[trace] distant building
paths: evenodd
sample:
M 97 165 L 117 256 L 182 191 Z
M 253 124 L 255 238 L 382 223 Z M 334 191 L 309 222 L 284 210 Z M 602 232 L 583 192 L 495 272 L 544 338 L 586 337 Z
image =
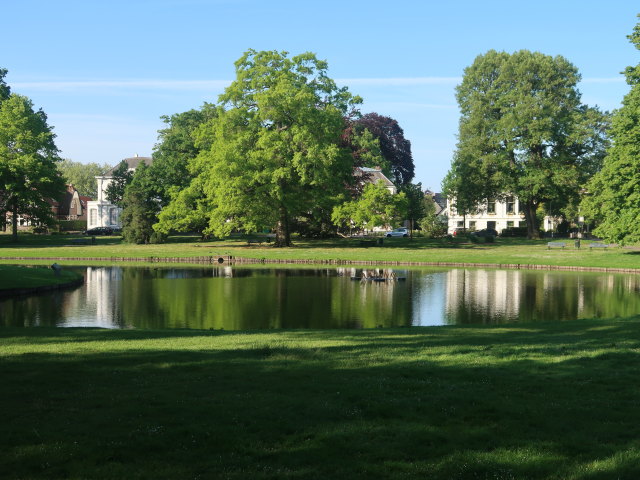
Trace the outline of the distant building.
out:
M 97 227 L 102 227 L 121 228 L 121 218 L 122 209 L 109 202 L 106 197 L 106 190 L 113 178 L 113 173 L 117 166 L 100 176 L 96 176 L 98 197 L 96 201 L 89 201 L 87 208 L 88 212 L 87 223 L 87 229 Z M 152 157 L 141 157 L 136 155 L 135 157 L 127 158 L 123 160 L 127 163 L 129 171 L 134 171 L 142 163 L 149 165 L 152 161 Z
M 79 193 L 72 184 L 68 184 L 62 194 L 57 199 L 49 198 L 44 199 L 50 206 L 54 218 L 59 221 L 74 220 L 87 220 L 87 204 L 91 201 L 90 197 L 78 195 Z M 18 215 L 17 219 L 18 230 L 27 230 L 32 227 L 39 225 L 28 215 Z M 11 223 L 11 212 L 7 212 L 5 216 L 5 223 Z
M 375 184 L 380 181 L 381 181 L 388 190 L 393 194 L 397 194 L 397 189 L 395 185 L 385 176 L 380 167 L 373 168 L 363 167 L 357 167 L 354 173 L 355 177 L 363 178 L 365 183 L 370 183 Z
M 524 215 L 521 211 L 518 199 L 512 195 L 500 200 L 498 199 L 490 199 L 477 207 L 477 213 L 471 214 L 463 215 L 456 211 L 453 199 L 447 199 L 445 213 L 448 219 L 448 234 L 454 234 L 457 230 L 464 229 L 471 231 L 475 231 L 485 229 L 493 229 L 500 233 L 505 229 L 515 227 L 525 227 L 526 223 Z
M 60 199 L 56 200 L 52 199 L 48 200 L 51 205 L 52 210 L 57 220 L 87 220 L 87 206 L 91 199 L 89 196 L 81 196 L 72 184 L 68 184 L 64 193 Z

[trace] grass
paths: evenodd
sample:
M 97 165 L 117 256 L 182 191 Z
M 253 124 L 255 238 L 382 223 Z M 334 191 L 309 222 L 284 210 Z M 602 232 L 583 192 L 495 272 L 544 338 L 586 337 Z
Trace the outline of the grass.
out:
M 7 265 L 0 265 L 0 290 L 11 289 L 25 289 L 70 283 L 79 279 L 79 275 L 73 272 L 62 270 L 59 276 L 55 275 L 53 270 L 47 267 L 39 267 L 29 268 Z
M 407 478 L 452 479 L 637 479 L 640 475 L 640 390 L 637 386 L 637 373 L 640 368 L 640 317 L 498 327 L 437 327 L 390 330 L 235 333 L 192 331 L 116 331 L 69 329 L 0 329 L 0 452 L 0 475 L 3 479 L 202 478 L 246 479 Z
M 619 268 L 640 268 L 640 252 L 634 249 L 612 247 L 608 249 L 588 249 L 589 242 L 583 241 L 581 249 L 573 248 L 573 241 L 567 241 L 568 248 L 547 250 L 547 240 L 499 239 L 494 244 L 474 244 L 462 239 L 453 240 L 416 238 L 412 239 L 399 238 L 385 239 L 382 247 L 361 247 L 357 239 L 310 240 L 296 239 L 293 248 L 277 248 L 266 245 L 248 245 L 245 239 L 216 240 L 204 242 L 193 236 L 173 236 L 168 243 L 160 245 L 136 245 L 124 244 L 119 237 L 98 237 L 96 245 L 69 246 L 72 236 L 62 235 L 41 236 L 37 235 L 20 235 L 20 243 L 12 244 L 8 235 L 0 235 L 0 260 L 18 257 L 77 258 L 79 263 L 84 258 L 102 258 L 107 263 L 113 258 L 150 258 L 191 257 L 217 255 L 230 255 L 237 257 L 260 259 L 329 261 L 338 260 L 409 262 L 451 262 L 592 267 Z M 30 264 L 35 260 L 25 260 Z

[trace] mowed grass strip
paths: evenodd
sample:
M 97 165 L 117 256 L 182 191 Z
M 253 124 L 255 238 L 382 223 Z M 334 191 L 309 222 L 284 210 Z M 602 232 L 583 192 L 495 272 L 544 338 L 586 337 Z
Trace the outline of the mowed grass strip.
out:
M 3 479 L 34 478 L 126 478 L 130 479 L 185 478 L 271 479 L 384 478 L 475 479 L 634 479 L 640 477 L 640 395 L 637 382 L 640 365 L 640 318 L 628 318 L 500 327 L 442 327 L 357 331 L 285 331 L 274 333 L 234 333 L 199 331 L 115 331 L 72 329 L 0 329 L 0 450 L 0 473 Z
M 294 247 L 278 248 L 268 244 L 248 244 L 245 238 L 204 241 L 195 236 L 171 236 L 168 243 L 159 245 L 135 245 L 123 243 L 121 237 L 98 237 L 95 245 L 72 245 L 73 235 L 21 235 L 19 243 L 11 243 L 11 236 L 0 234 L 0 260 L 21 257 L 28 258 L 25 262 L 34 263 L 36 257 L 55 258 L 101 258 L 107 263 L 113 259 L 132 258 L 147 259 L 154 261 L 164 258 L 185 258 L 218 255 L 230 255 L 234 257 L 287 261 L 316 261 L 320 263 L 330 261 L 388 262 L 431 262 L 566 266 L 608 268 L 640 269 L 640 250 L 633 248 L 622 248 L 616 247 L 589 249 L 590 242 L 582 241 L 580 249 L 574 248 L 574 240 L 565 240 L 566 248 L 547 249 L 548 240 L 531 240 L 507 238 L 498 238 L 494 244 L 473 244 L 465 238 L 448 239 L 404 238 L 384 238 L 384 246 L 362 247 L 358 239 L 294 239 Z
M 0 265 L 0 290 L 27 289 L 64 284 L 77 281 L 81 278 L 77 273 L 63 270 L 56 276 L 54 271 L 48 267 L 36 267 L 30 268 L 18 266 L 6 265 Z

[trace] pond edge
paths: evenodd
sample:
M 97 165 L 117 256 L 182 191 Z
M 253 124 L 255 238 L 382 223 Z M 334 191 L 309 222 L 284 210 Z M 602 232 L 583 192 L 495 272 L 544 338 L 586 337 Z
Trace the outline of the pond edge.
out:
M 490 268 L 500 269 L 574 271 L 614 273 L 640 274 L 639 268 L 600 267 L 570 266 L 533 264 L 507 264 L 485 263 L 449 262 L 433 262 L 373 261 L 329 259 L 322 260 L 300 259 L 295 260 L 285 259 L 250 258 L 234 257 L 227 255 L 213 255 L 211 256 L 189 257 L 53 257 L 2 257 L 0 260 L 19 260 L 23 261 L 36 260 L 111 262 L 177 263 L 198 264 L 215 264 L 226 265 L 239 264 L 243 265 L 260 264 L 278 264 L 335 265 L 356 265 L 371 266 L 375 265 L 386 266 L 443 267 Z

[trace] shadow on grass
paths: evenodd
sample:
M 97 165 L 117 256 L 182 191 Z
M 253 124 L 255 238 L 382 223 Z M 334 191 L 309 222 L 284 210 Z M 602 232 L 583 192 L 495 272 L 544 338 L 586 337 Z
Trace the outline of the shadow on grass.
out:
M 231 333 L 191 331 L 165 332 L 44 329 L 36 332 L 13 329 L 2 333 L 5 350 L 0 364 L 2 427 L 0 469 L 4 478 L 406 478 L 507 478 L 547 479 L 636 478 L 640 473 L 640 409 L 640 392 L 635 386 L 640 363 L 638 322 L 627 320 L 485 328 L 440 328 L 338 332 Z
M 122 237 L 118 236 L 96 237 L 95 244 L 86 245 L 80 244 L 74 244 L 73 242 L 79 240 L 91 242 L 91 238 L 80 234 L 70 234 L 68 235 L 19 235 L 17 241 L 12 241 L 11 235 L 0 235 L 0 248 L 4 247 L 9 248 L 48 248 L 77 246 L 86 247 L 101 246 L 118 245 L 122 243 Z

